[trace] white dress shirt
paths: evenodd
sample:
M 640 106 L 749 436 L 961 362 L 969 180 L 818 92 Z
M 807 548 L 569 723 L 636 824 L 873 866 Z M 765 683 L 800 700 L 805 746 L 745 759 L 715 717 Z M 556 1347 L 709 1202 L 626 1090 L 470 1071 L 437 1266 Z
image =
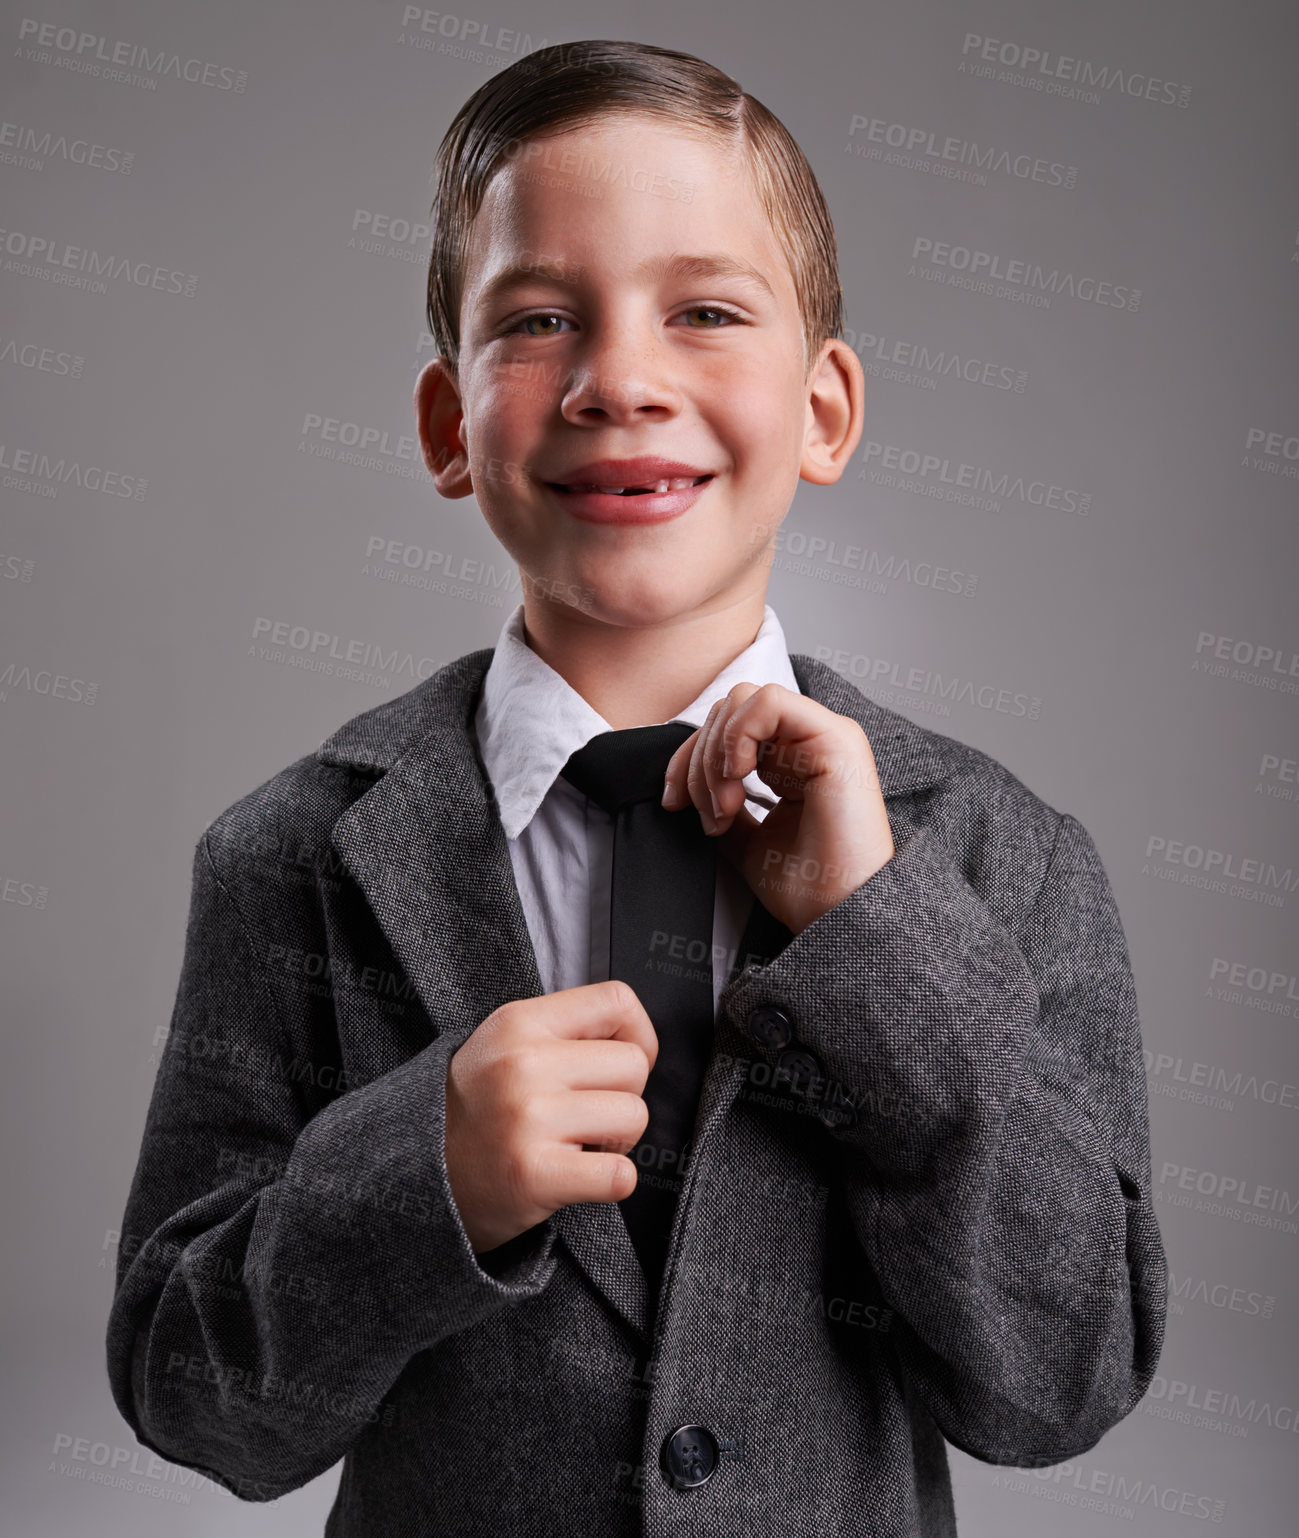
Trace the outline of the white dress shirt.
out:
M 523 603 L 503 623 L 473 722 L 478 748 L 495 793 L 543 988 L 546 993 L 608 979 L 613 818 L 559 774 L 571 755 L 595 736 L 613 729 L 525 640 Z M 765 605 L 763 622 L 753 642 L 718 673 L 689 706 L 670 719 L 701 727 L 712 704 L 738 682 L 777 683 L 799 693 L 780 622 L 770 605 Z M 714 910 L 712 967 L 714 1007 L 732 965 L 755 898 L 740 874 L 719 853 Z M 750 795 L 774 795 L 754 771 L 743 782 Z M 761 821 L 768 808 L 749 798 L 747 808 Z

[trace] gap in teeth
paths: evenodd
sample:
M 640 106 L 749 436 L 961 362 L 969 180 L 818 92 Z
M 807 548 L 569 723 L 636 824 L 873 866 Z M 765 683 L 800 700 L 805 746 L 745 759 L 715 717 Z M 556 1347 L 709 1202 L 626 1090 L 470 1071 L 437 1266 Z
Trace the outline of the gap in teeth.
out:
M 570 485 L 567 489 L 589 491 L 611 495 L 661 494 L 694 486 L 709 478 L 705 474 L 698 477 L 684 477 L 659 480 L 650 486 L 632 487 L 619 487 L 589 483 Z

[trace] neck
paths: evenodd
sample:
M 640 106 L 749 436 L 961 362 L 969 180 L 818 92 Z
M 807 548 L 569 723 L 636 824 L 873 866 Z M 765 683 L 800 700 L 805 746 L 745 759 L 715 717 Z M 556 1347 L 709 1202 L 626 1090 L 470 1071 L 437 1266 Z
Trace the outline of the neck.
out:
M 528 645 L 616 730 L 668 721 L 688 706 L 720 671 L 754 641 L 764 619 L 765 591 L 760 590 L 714 612 L 695 612 L 651 626 L 615 626 L 583 613 L 524 594 L 524 626 Z

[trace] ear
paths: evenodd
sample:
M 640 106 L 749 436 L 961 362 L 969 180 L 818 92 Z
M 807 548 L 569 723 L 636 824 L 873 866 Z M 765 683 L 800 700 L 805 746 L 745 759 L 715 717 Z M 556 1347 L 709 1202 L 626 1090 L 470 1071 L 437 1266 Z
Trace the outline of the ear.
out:
M 448 361 L 439 355 L 424 366 L 417 379 L 414 392 L 416 423 L 425 462 L 440 495 L 449 498 L 459 498 L 472 494 L 473 490 L 470 474 L 461 400 L 456 379 Z
M 819 485 L 828 485 L 838 481 L 858 445 L 864 426 L 864 373 L 859 358 L 845 342 L 837 338 L 827 338 L 809 378 L 804 447 L 800 470 L 800 478 Z

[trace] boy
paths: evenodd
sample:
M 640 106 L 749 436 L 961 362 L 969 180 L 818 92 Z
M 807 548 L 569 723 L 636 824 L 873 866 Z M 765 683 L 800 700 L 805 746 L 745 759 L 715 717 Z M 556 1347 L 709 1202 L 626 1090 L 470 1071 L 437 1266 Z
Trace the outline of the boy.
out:
M 690 56 L 630 43 L 588 42 L 539 50 L 471 96 L 443 140 L 429 309 L 441 353 L 415 388 L 420 440 L 440 494 L 470 494 L 521 571 L 524 596 L 493 650 L 469 653 L 401 697 L 367 711 L 217 819 L 199 842 L 182 980 L 125 1219 L 107 1347 L 115 1400 L 144 1444 L 252 1499 L 272 1499 L 346 1459 L 328 1534 L 954 1534 L 945 1438 L 987 1462 L 1042 1467 L 1085 1452 L 1142 1398 L 1162 1347 L 1166 1268 L 1153 1212 L 1140 1032 L 1123 932 L 1091 837 L 988 756 L 883 709 L 810 656 L 789 653 L 765 594 L 774 538 L 799 480 L 836 482 L 863 429 L 863 371 L 841 339 L 834 232 L 811 170 L 781 124 L 719 71 Z

